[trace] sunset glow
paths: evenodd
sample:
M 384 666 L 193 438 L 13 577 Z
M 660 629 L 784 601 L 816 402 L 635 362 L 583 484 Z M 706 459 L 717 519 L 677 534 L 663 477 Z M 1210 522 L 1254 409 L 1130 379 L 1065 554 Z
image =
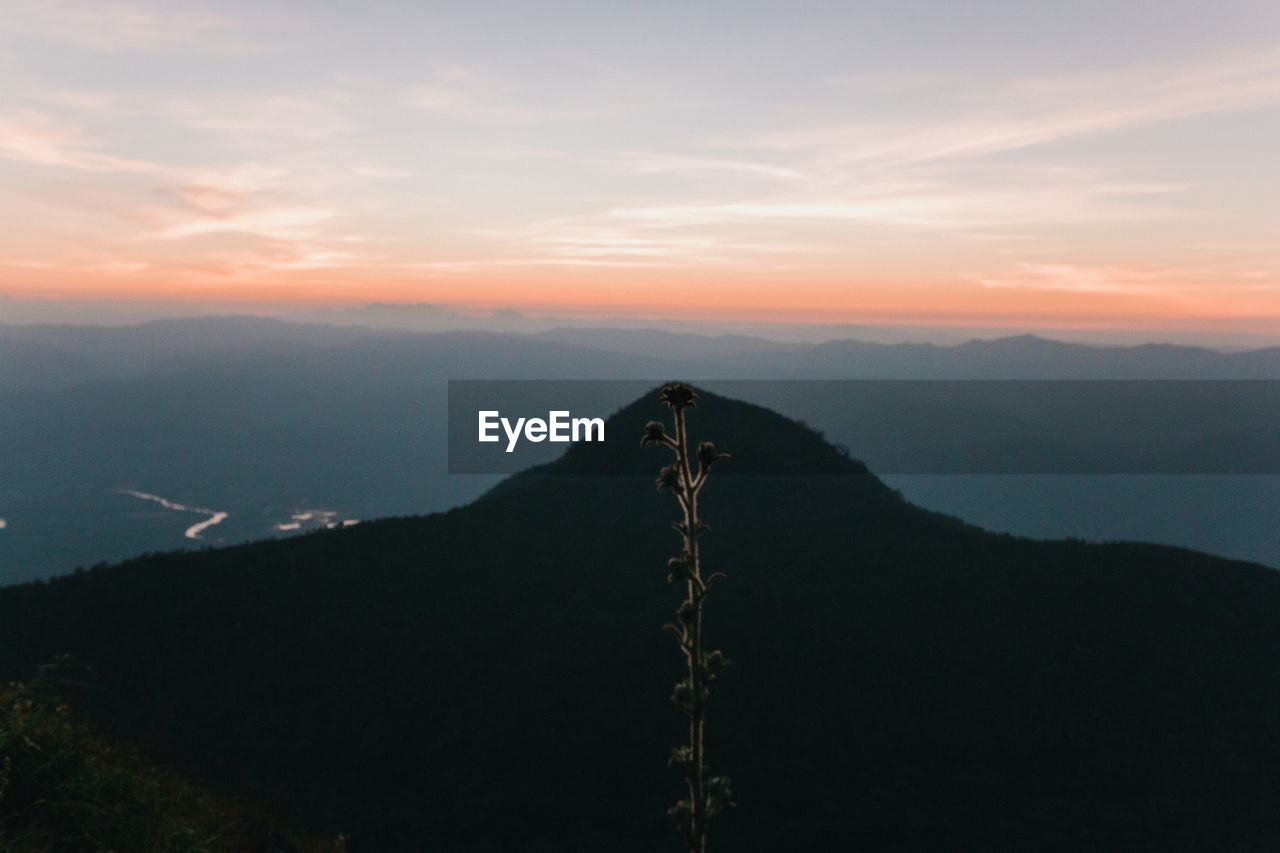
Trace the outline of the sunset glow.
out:
M 809 5 L 558 4 L 535 11 L 517 4 L 324 4 L 88 2 L 10 3 L 0 23 L 0 294 L 19 299 L 134 299 L 284 305 L 419 302 L 549 312 L 762 320 L 1234 330 L 1280 335 L 1280 173 L 1280 7 L 1255 3 L 1079 3 L 1064 7 L 1009 2 Z

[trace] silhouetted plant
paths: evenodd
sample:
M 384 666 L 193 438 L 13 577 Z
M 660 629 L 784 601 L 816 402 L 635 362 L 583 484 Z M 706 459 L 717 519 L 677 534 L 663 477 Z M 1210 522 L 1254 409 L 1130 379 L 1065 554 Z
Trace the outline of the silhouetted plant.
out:
M 728 776 L 708 777 L 705 756 L 704 720 L 711 689 L 728 662 L 720 651 L 703 652 L 703 604 L 713 582 L 724 575 L 718 572 L 703 578 L 698 541 L 710 528 L 698 515 L 698 495 L 706 482 L 712 465 L 729 454 L 717 453 L 712 442 L 699 443 L 696 450 L 697 470 L 692 468 L 686 433 L 686 412 L 696 407 L 698 395 L 683 382 L 663 387 L 658 401 L 671 409 L 674 417 L 674 435 L 668 435 L 663 424 L 655 420 L 647 424 L 641 447 L 659 443 L 675 452 L 676 462 L 662 468 L 656 481 L 659 490 L 673 491 L 683 512 L 683 520 L 673 523 L 683 540 L 682 554 L 668 560 L 668 582 L 686 582 L 688 595 L 677 610 L 678 623 L 665 625 L 676 634 L 688 666 L 687 676 L 675 685 L 671 700 L 688 716 L 690 723 L 689 744 L 673 748 L 669 763 L 679 768 L 687 784 L 688 796 L 669 810 L 691 853 L 705 852 L 708 827 L 714 817 L 733 804 Z

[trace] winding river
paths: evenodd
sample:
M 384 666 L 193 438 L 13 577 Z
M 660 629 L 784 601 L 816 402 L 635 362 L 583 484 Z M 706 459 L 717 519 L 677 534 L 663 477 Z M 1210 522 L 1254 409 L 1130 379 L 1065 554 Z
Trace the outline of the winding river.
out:
M 153 494 L 127 489 L 118 489 L 117 493 L 127 495 L 157 503 L 170 510 L 190 512 L 205 514 L 210 517 L 187 528 L 183 535 L 187 538 L 199 541 L 202 533 L 207 529 L 220 523 L 228 517 L 228 512 L 189 506 L 171 501 L 165 498 Z

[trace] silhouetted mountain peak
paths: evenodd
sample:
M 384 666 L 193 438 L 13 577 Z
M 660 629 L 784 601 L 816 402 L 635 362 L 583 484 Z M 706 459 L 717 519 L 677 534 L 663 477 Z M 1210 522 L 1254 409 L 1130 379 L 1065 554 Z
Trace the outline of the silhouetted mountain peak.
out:
M 1280 788 L 1280 681 L 1280 572 L 1177 549 L 1131 544 L 1040 543 L 987 533 L 910 506 L 810 428 L 761 407 L 703 392 L 689 419 L 690 438 L 734 455 L 713 473 L 702 511 L 712 530 L 699 547 L 707 570 L 727 573 L 710 602 L 707 640 L 735 660 L 714 699 L 712 765 L 732 775 L 743 806 L 716 828 L 726 851 L 1025 849 L 1029 851 L 1271 849 L 1280 829 L 1272 792 Z M 654 388 L 606 419 L 606 443 L 577 445 L 555 462 L 507 480 L 508 491 L 444 514 L 375 521 L 289 540 L 150 557 L 53 581 L 0 590 L 0 678 L 22 678 L 58 653 L 71 652 L 91 667 L 100 687 L 86 698 L 102 718 L 167 759 L 198 768 L 228 788 L 277 797 L 323 834 L 350 833 L 354 850 L 661 850 L 673 839 L 664 811 L 679 789 L 665 758 L 687 724 L 668 702 L 679 654 L 660 627 L 685 593 L 662 580 L 679 541 L 669 527 L 680 511 L 651 481 L 670 452 L 639 446 L 647 421 L 671 421 Z M 553 472 L 604 474 L 619 469 L 646 476 L 536 476 Z
M 963 350 L 971 350 L 997 352 L 1048 352 L 1074 348 L 1083 348 L 1085 345 L 1056 341 L 1040 337 L 1033 334 L 1023 334 L 993 339 L 972 339 L 958 346 Z
M 732 456 L 716 469 L 726 474 L 868 474 L 867 466 L 848 457 L 847 450 L 828 444 L 823 433 L 768 408 L 695 388 L 699 394 L 697 405 L 688 415 L 688 437 L 692 447 L 703 441 L 712 441 L 718 450 Z M 639 442 L 648 421 L 662 421 L 670 431 L 672 422 L 669 410 L 658 403 L 659 386 L 605 419 L 605 443 L 574 445 L 558 460 L 535 470 L 556 473 L 651 473 L 668 461 L 667 454 L 652 450 L 642 453 Z

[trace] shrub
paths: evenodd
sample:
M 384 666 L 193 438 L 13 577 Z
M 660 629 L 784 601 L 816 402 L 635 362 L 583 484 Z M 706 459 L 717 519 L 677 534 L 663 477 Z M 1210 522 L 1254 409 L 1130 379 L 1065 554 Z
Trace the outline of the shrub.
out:
M 190 853 L 222 851 L 241 853 L 336 851 L 343 849 L 343 842 L 289 836 L 242 804 L 213 795 L 175 771 L 146 761 L 141 756 L 106 741 L 70 711 L 46 677 L 29 684 L 11 683 L 0 689 L 0 848 L 9 853 L 57 853 L 61 851 L 133 851 L 137 853 Z

